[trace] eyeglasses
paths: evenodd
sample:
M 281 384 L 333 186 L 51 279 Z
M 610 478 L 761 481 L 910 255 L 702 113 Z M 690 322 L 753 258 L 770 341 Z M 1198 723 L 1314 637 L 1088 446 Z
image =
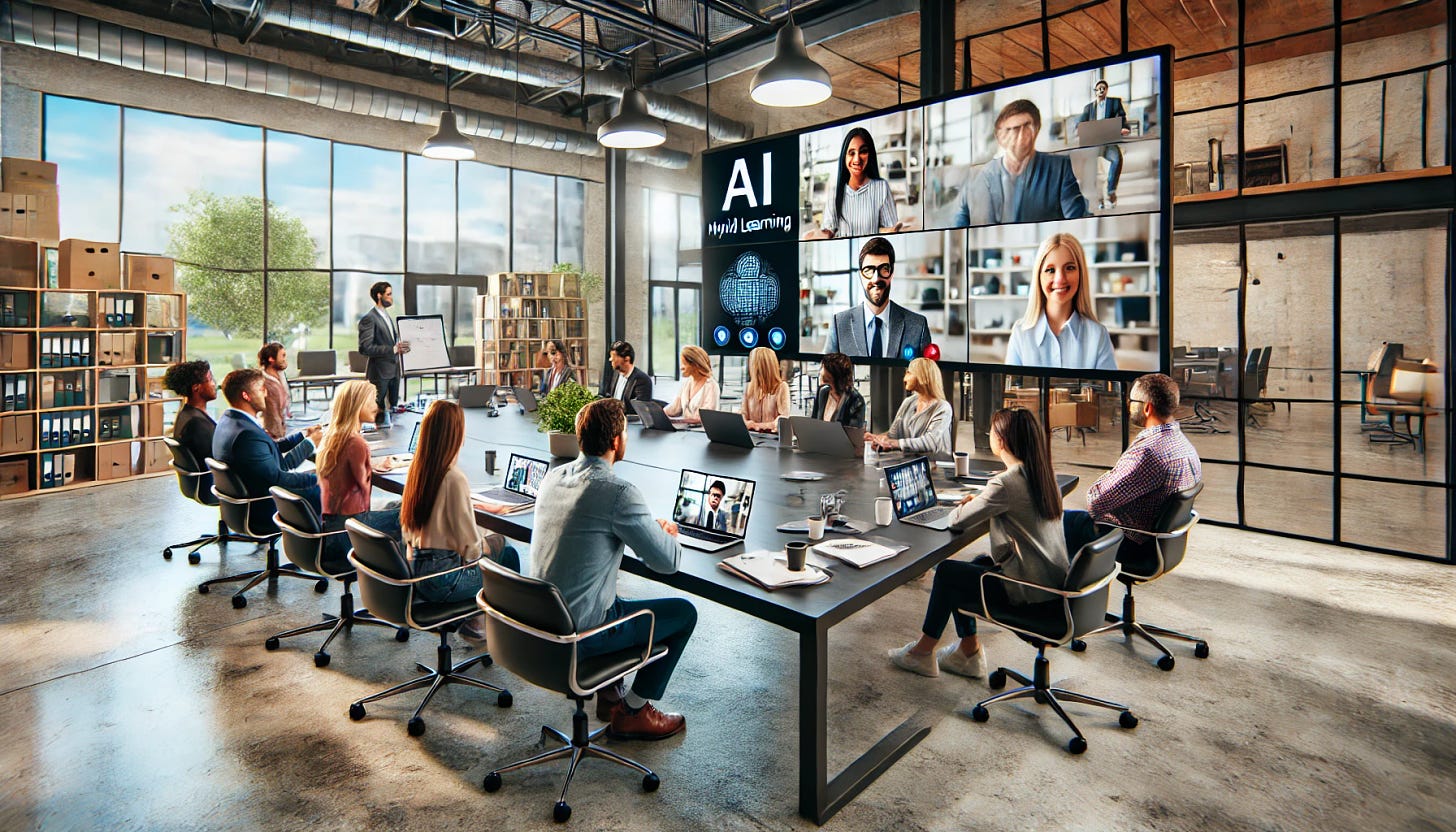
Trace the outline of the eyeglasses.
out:
M 893 264 L 885 263 L 877 266 L 871 265 L 861 266 L 859 271 L 864 279 L 873 279 L 877 276 L 881 278 L 890 278 L 894 272 L 894 268 Z

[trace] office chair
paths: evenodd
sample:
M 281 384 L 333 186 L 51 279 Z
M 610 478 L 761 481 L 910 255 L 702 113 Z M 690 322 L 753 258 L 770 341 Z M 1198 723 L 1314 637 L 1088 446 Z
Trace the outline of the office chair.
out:
M 1071 754 L 1081 754 L 1088 748 L 1084 735 L 1062 706 L 1062 700 L 1119 711 L 1119 724 L 1126 729 L 1135 728 L 1139 721 L 1125 705 L 1052 686 L 1049 677 L 1049 661 L 1045 655 L 1046 648 L 1064 645 L 1102 625 L 1107 606 L 1108 587 L 1118 572 L 1117 551 L 1123 539 L 1122 529 L 1115 529 L 1082 547 L 1073 560 L 1066 580 L 1061 588 L 1039 586 L 992 571 L 982 575 L 982 608 L 961 611 L 1012 631 L 1038 649 L 1032 678 L 1005 667 L 999 667 L 987 677 L 991 690 L 1004 689 L 1008 675 L 1023 686 L 988 697 L 973 708 L 971 717 L 979 723 L 989 720 L 988 705 L 1031 697 L 1039 704 L 1049 705 L 1075 734 L 1065 747 Z M 1023 604 L 1007 602 L 1004 587 L 991 581 L 1025 586 L 1058 596 L 1058 600 Z
M 553 737 L 560 745 L 489 772 L 482 783 L 486 792 L 496 792 L 502 787 L 502 774 L 569 757 L 566 780 L 553 811 L 554 820 L 564 823 L 573 811 L 565 799 L 572 779 L 583 757 L 604 759 L 643 773 L 642 789 L 650 793 L 660 786 L 659 776 L 643 765 L 596 744 L 608 726 L 590 732 L 585 704 L 594 694 L 667 654 L 668 647 L 652 644 L 650 628 L 648 646 L 580 659 L 577 655 L 578 642 L 644 614 L 652 624 L 656 618 L 649 609 L 579 632 L 560 592 L 553 584 L 523 576 L 491 562 L 483 561 L 483 585 L 476 601 L 487 616 L 487 639 L 504 667 L 527 682 L 565 695 L 575 703 L 570 737 L 549 725 L 541 728 L 542 741 Z
M 490 653 L 482 652 L 457 664 L 452 664 L 452 654 L 448 638 L 465 620 L 480 613 L 474 599 L 444 603 L 430 602 L 414 599 L 414 585 L 437 576 L 412 577 L 399 542 L 353 518 L 344 524 L 353 548 L 348 557 L 358 576 L 362 600 L 373 615 L 396 626 L 439 633 L 436 669 L 416 662 L 424 675 L 355 701 L 349 707 L 349 717 L 357 722 L 366 716 L 365 704 L 428 686 L 428 690 L 407 723 L 408 734 L 419 737 L 427 730 L 421 713 L 437 692 L 448 684 L 461 684 L 498 692 L 497 705 L 503 708 L 511 707 L 514 698 L 508 690 L 465 674 L 466 670 L 478 664 L 489 667 L 492 663 Z M 478 568 L 473 562 L 448 571 Z
M 1163 655 L 1156 661 L 1159 669 L 1170 672 L 1176 664 L 1173 655 L 1156 636 L 1194 643 L 1194 656 L 1205 659 L 1210 653 L 1206 640 L 1177 631 L 1141 622 L 1136 619 L 1133 589 L 1136 585 L 1156 580 L 1176 568 L 1182 561 L 1186 552 L 1189 532 L 1200 516 L 1193 510 L 1194 501 L 1204 487 L 1201 481 L 1189 488 L 1172 495 L 1153 527 L 1153 533 L 1122 527 L 1124 531 L 1139 531 L 1153 539 L 1155 545 L 1148 547 L 1135 547 L 1125 544 L 1119 552 L 1120 571 L 1116 579 L 1126 587 L 1121 615 L 1109 612 L 1104 615 L 1107 623 L 1072 641 L 1070 647 L 1076 652 L 1086 651 L 1086 638 L 1119 629 L 1128 640 L 1135 635 L 1152 645 Z
M 173 456 L 170 464 L 177 476 L 179 489 L 184 496 L 202 505 L 216 508 L 220 503 L 212 492 L 212 475 L 205 465 L 196 460 L 191 451 L 171 437 L 160 437 Z M 200 537 L 184 543 L 174 544 L 163 549 L 162 556 L 168 560 L 172 559 L 174 549 L 191 548 L 187 555 L 188 564 L 197 565 L 201 559 L 199 549 L 214 544 L 224 548 L 228 542 L 263 543 L 264 539 L 233 534 L 219 514 L 217 534 Z
M 276 584 L 278 577 L 285 576 L 315 581 L 315 591 L 321 593 L 327 590 L 329 579 L 319 575 L 302 572 L 292 566 L 280 567 L 277 544 L 280 532 L 272 520 L 272 497 L 248 497 L 246 489 L 227 464 L 209 457 L 206 462 L 213 476 L 212 494 L 220 501 L 221 514 L 229 530 L 266 544 L 265 568 L 207 581 L 198 585 L 198 593 L 208 594 L 213 585 L 242 581 L 247 583 L 232 596 L 232 607 L 239 609 L 247 606 L 246 592 L 264 581 Z
M 269 489 L 276 509 L 272 522 L 280 529 L 284 554 L 300 571 L 318 573 L 343 583 L 339 615 L 325 613 L 321 622 L 278 633 L 265 639 L 265 650 L 278 650 L 282 638 L 328 630 L 328 635 L 313 657 L 316 667 L 326 667 L 330 662 L 329 645 L 342 630 L 351 630 L 354 624 L 364 624 L 394 628 L 396 641 L 406 642 L 410 631 L 375 617 L 366 610 L 356 610 L 350 585 L 356 580 L 356 574 L 346 561 L 341 563 L 328 557 L 330 539 L 346 535 L 346 529 L 326 533 L 312 505 L 306 500 L 282 487 L 274 486 Z
M 1268 404 L 1261 401 L 1264 394 L 1264 388 L 1260 370 L 1261 363 L 1264 368 L 1264 375 L 1267 376 L 1267 354 L 1273 347 L 1256 347 L 1247 354 L 1242 381 L 1242 395 L 1246 426 L 1262 429 L 1263 423 L 1259 415 Z
M 1437 412 L 1425 406 L 1425 375 L 1437 372 L 1435 366 L 1404 357 L 1402 344 L 1383 343 L 1372 358 L 1371 368 L 1374 372 L 1368 383 L 1369 389 L 1366 399 L 1366 412 L 1372 416 L 1385 416 L 1385 422 L 1375 420 L 1367 438 L 1375 444 L 1410 444 L 1423 455 L 1426 417 Z M 1398 416 L 1404 420 L 1405 432 L 1397 430 L 1395 420 Z

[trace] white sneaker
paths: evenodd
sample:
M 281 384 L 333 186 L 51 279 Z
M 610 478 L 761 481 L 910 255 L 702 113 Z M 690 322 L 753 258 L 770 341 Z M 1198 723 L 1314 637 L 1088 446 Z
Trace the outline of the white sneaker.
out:
M 903 647 L 888 650 L 888 656 L 892 663 L 902 669 L 924 676 L 934 678 L 939 676 L 939 668 L 936 663 L 934 654 L 917 655 L 910 651 L 916 642 L 912 641 Z
M 984 647 L 979 648 L 977 652 L 968 657 L 961 652 L 956 642 L 936 652 L 938 668 L 946 672 L 974 679 L 985 678 L 987 671 L 987 663 Z

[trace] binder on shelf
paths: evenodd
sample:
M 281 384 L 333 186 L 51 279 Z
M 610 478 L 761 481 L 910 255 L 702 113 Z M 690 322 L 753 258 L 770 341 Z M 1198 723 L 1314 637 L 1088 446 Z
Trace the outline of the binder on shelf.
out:
M 5 375 L 0 381 L 0 390 L 3 390 L 3 403 L 0 407 L 5 412 L 17 410 L 16 404 L 17 400 L 17 380 L 15 376 Z
M 122 299 L 122 308 L 120 316 L 122 321 L 122 326 L 131 327 L 135 325 L 135 299 L 130 297 Z
M 39 419 L 39 447 L 43 449 L 51 447 L 50 436 L 50 422 L 52 417 L 48 414 L 42 413 Z
M 54 455 L 50 453 L 43 453 L 41 456 L 41 469 L 40 488 L 45 489 L 54 487 L 54 474 L 53 469 Z
M 75 473 L 76 453 L 68 453 L 62 455 L 62 461 L 63 471 L 61 485 L 69 485 L 74 481 Z
M 16 396 L 15 401 L 16 405 L 15 410 L 31 410 L 31 398 L 28 383 L 28 376 L 20 374 L 17 378 Z
M 88 444 L 93 441 L 92 434 L 92 418 L 91 413 L 87 412 L 82 414 L 81 443 Z

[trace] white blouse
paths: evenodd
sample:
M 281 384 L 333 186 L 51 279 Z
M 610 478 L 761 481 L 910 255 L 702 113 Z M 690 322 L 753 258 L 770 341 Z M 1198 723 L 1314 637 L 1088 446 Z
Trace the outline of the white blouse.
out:
M 663 411 L 669 416 L 679 416 L 691 420 L 700 420 L 699 411 L 703 409 L 717 410 L 719 401 L 719 389 L 716 380 L 710 377 L 699 383 L 689 379 L 680 386 L 676 398 Z
M 1023 320 L 1018 320 L 1012 327 L 1005 363 L 1009 365 L 1075 369 L 1117 370 L 1116 362 L 1109 334 L 1105 326 L 1074 312 L 1060 333 L 1053 335 L 1044 312 L 1032 327 L 1027 328 Z

